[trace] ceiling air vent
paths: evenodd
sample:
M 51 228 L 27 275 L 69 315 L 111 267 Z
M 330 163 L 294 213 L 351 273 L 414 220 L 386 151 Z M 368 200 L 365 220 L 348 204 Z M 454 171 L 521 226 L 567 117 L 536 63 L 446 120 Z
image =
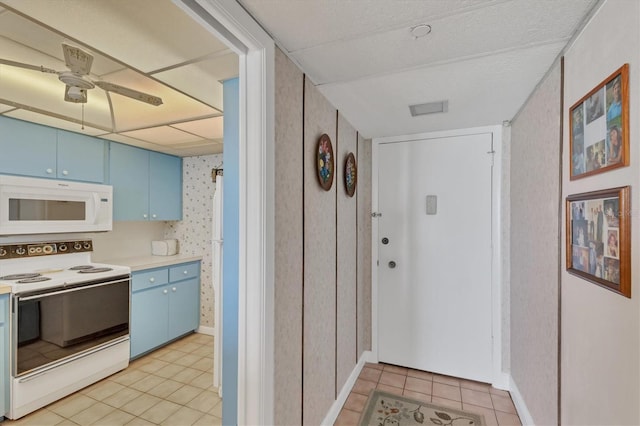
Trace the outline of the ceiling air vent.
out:
M 417 116 L 437 113 L 448 112 L 448 101 L 440 101 L 436 102 L 412 105 L 409 106 L 410 110 L 412 116 Z

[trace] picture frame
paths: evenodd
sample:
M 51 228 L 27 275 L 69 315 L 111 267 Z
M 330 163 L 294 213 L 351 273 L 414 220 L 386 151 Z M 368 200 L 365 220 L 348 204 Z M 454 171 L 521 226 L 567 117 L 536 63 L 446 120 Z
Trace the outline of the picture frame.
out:
M 631 298 L 631 267 L 630 254 L 631 248 L 630 211 L 630 186 L 616 188 L 571 195 L 566 198 L 566 269 L 570 273 L 626 297 Z
M 572 106 L 569 111 L 570 129 L 570 180 L 582 178 L 629 165 L 629 117 L 628 64 L 624 64 Z
M 354 155 L 351 151 L 347 156 L 345 160 L 344 167 L 344 182 L 346 194 L 350 197 L 354 196 L 357 185 L 357 165 L 356 160 Z
M 334 157 L 332 145 L 331 141 L 328 135 L 326 133 L 321 135 L 317 142 L 316 157 L 316 162 L 317 174 L 320 185 L 325 191 L 329 191 L 331 189 L 335 172 Z

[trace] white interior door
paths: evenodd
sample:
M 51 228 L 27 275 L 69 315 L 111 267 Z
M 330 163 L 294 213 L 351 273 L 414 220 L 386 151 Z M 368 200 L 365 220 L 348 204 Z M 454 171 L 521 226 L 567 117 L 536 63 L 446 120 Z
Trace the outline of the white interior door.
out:
M 482 134 L 379 144 L 378 209 L 382 215 L 378 220 L 378 353 L 380 361 L 438 373 L 487 382 L 491 381 L 492 365 L 491 222 L 492 134 Z

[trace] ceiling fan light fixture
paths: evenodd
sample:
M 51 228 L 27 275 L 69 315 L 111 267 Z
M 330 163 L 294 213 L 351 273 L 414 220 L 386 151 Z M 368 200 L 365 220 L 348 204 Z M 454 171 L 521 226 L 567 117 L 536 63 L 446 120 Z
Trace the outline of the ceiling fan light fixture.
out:
M 82 89 L 81 89 L 77 87 L 70 87 L 67 93 L 69 97 L 70 98 L 76 100 L 82 99 L 83 97 Z

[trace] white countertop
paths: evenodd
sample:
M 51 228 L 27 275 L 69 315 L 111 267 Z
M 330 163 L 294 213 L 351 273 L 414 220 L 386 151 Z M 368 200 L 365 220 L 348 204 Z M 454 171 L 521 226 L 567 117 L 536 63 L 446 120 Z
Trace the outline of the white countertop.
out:
M 126 266 L 130 267 L 132 272 L 148 269 L 166 266 L 194 261 L 198 261 L 202 260 L 202 256 L 193 256 L 182 254 L 170 256 L 152 256 L 152 255 L 137 257 L 131 257 L 115 259 L 101 259 L 100 262 L 109 264 Z

